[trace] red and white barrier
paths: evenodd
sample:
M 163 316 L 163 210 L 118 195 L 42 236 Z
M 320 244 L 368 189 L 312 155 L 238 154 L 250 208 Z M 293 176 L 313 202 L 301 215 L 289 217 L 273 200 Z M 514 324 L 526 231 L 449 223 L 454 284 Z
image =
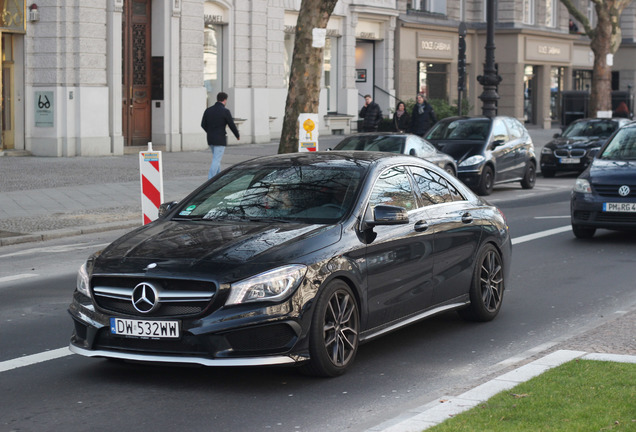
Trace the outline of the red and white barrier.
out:
M 142 222 L 144 225 L 158 218 L 158 212 L 160 205 L 163 201 L 163 188 L 162 165 L 161 151 L 152 151 L 152 142 L 148 142 L 148 151 L 142 151 L 139 153 L 140 167 L 141 191 L 142 215 Z

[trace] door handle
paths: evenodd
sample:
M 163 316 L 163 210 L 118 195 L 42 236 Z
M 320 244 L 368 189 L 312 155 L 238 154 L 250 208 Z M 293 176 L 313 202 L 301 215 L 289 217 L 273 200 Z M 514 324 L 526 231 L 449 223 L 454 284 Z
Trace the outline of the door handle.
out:
M 471 223 L 475 220 L 474 219 L 470 213 L 467 212 L 463 214 L 461 219 L 462 221 L 462 223 L 467 224 Z
M 428 223 L 426 221 L 422 220 L 419 221 L 414 224 L 414 230 L 417 232 L 421 232 L 426 231 L 429 227 Z

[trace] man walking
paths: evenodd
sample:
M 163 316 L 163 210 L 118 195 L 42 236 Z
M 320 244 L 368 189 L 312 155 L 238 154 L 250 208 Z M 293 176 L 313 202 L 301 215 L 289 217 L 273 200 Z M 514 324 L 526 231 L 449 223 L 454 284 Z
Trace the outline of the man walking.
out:
M 220 170 L 221 161 L 227 144 L 227 140 L 226 125 L 229 126 L 235 137 L 240 140 L 239 132 L 233 120 L 231 112 L 225 106 L 229 96 L 224 92 L 217 93 L 217 102 L 206 109 L 203 115 L 201 126 L 207 133 L 207 142 L 212 152 L 213 156 L 207 179 L 214 177 Z
M 359 114 L 359 118 L 363 118 L 362 131 L 365 132 L 374 132 L 378 130 L 378 127 L 382 119 L 382 114 L 381 109 L 377 103 L 373 102 L 371 95 L 367 94 L 365 97 L 365 104 L 362 108 Z
M 416 103 L 413 109 L 411 117 L 411 127 L 410 132 L 419 136 L 424 136 L 425 134 L 437 121 L 435 113 L 432 107 L 425 99 L 424 95 L 420 93 L 416 98 Z

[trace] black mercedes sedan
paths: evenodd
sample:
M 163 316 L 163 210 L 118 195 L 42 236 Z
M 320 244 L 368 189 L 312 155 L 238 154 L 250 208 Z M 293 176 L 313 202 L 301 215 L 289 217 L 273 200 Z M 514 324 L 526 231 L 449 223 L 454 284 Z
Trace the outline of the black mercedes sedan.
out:
M 554 177 L 557 172 L 582 172 L 589 166 L 595 154 L 611 135 L 620 128 L 631 121 L 625 118 L 587 118 L 574 121 L 560 134 L 555 134 L 554 139 L 545 145 L 541 151 L 540 162 L 541 172 L 544 177 L 549 178 Z
M 438 313 L 455 310 L 466 320 L 487 321 L 494 319 L 500 310 L 511 263 L 511 240 L 503 213 L 474 194 L 457 179 L 431 163 L 415 157 L 375 152 L 320 152 L 269 156 L 238 164 L 217 175 L 180 202 L 167 204 L 158 220 L 130 232 L 92 256 L 81 266 L 69 311 L 74 323 L 69 349 L 79 355 L 136 361 L 214 366 L 297 365 L 306 373 L 322 376 L 337 376 L 350 367 L 361 343 Z
M 379 151 L 417 156 L 435 164 L 451 174 L 456 175 L 457 171 L 457 167 L 454 159 L 447 154 L 439 151 L 433 145 L 417 135 L 406 133 L 384 132 L 377 132 L 373 133 L 361 133 L 350 135 L 337 144 L 332 150 Z
M 636 121 L 621 128 L 603 145 L 590 165 L 577 179 L 571 197 L 571 222 L 574 235 L 578 238 L 592 238 L 598 228 L 614 230 L 636 230 Z
M 479 116 L 480 117 L 451 117 L 439 120 L 424 137 L 439 150 L 452 156 L 456 161 L 458 168 L 457 177 L 480 195 L 488 195 L 492 192 L 494 185 L 499 183 L 520 182 L 523 189 L 531 189 L 535 186 L 537 161 L 532 140 L 526 128 L 515 118 L 504 116 L 496 116 L 492 118 Z

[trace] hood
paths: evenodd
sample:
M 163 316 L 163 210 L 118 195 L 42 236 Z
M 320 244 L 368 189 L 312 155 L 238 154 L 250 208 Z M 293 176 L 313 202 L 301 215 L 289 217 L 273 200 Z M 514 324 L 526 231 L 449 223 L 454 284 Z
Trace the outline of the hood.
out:
M 595 136 L 593 137 L 573 137 L 569 138 L 563 137 L 556 138 L 544 146 L 553 149 L 570 147 L 575 148 L 583 148 L 587 149 L 602 146 L 608 138 Z
M 485 141 L 475 140 L 454 140 L 450 141 L 446 140 L 429 140 L 438 150 L 451 156 L 459 163 L 467 158 L 475 155 L 484 154 Z
M 593 182 L 599 184 L 636 184 L 636 161 L 620 161 L 610 160 L 594 159 L 587 172 L 589 178 L 593 179 Z
M 294 260 L 326 247 L 340 240 L 342 230 L 341 225 L 314 225 L 287 223 L 225 223 L 206 221 L 157 221 L 125 235 L 108 246 L 100 255 L 95 264 L 94 272 L 119 273 L 138 273 L 146 271 L 146 266 L 151 263 L 157 263 L 157 271 L 172 273 L 187 272 L 193 276 L 200 271 L 207 273 L 211 271 L 217 272 L 221 269 L 246 267 L 255 272 L 292 262 L 299 262 Z

